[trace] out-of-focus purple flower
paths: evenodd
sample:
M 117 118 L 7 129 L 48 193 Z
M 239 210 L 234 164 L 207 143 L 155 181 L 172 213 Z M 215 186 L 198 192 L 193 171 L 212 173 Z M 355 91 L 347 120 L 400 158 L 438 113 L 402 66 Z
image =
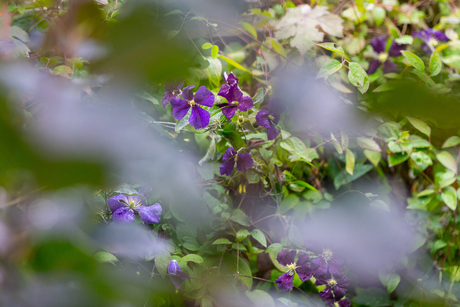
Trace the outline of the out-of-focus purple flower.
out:
M 280 115 L 284 110 L 284 108 L 280 106 L 277 100 L 271 99 L 268 104 L 268 110 L 260 110 L 256 116 L 256 120 L 257 124 L 266 128 L 268 140 L 274 140 L 279 135 L 279 131 L 276 127 L 280 119 Z
M 378 54 L 378 59 L 371 61 L 369 65 L 368 74 L 373 74 L 380 66 L 383 62 L 383 69 L 384 73 L 395 72 L 399 69 L 397 65 L 388 58 L 391 57 L 397 57 L 402 55 L 401 51 L 406 50 L 406 45 L 395 43 L 397 42 L 393 40 L 387 54 L 386 51 L 386 47 L 387 37 L 383 35 L 384 36 L 375 37 L 371 39 L 371 45 L 376 53 Z
M 426 28 L 428 29 L 418 31 L 413 34 L 413 37 L 418 38 L 424 41 L 422 45 L 422 50 L 429 54 L 433 52 L 434 51 L 436 46 L 441 42 L 446 42 L 450 39 L 442 32 L 430 28 Z
M 168 273 L 172 282 L 177 289 L 180 289 L 182 281 L 189 279 L 189 275 L 183 272 L 179 266 L 177 260 L 173 260 L 169 263 L 168 268 Z
M 209 124 L 210 116 L 209 112 L 199 106 L 200 105 L 212 107 L 215 99 L 214 94 L 203 86 L 198 89 L 194 96 L 192 91 L 193 85 L 191 85 L 184 88 L 182 92 L 182 97 L 186 99 L 175 98 L 171 100 L 171 105 L 173 109 L 173 117 L 176 119 L 182 119 L 188 112 L 191 107 L 192 111 L 189 119 L 189 123 L 197 129 L 205 128 Z
M 251 109 L 254 105 L 252 98 L 248 96 L 243 96 L 243 92 L 241 90 L 238 85 L 239 80 L 231 72 L 228 76 L 224 72 L 224 79 L 227 84 L 223 84 L 219 90 L 218 95 L 227 99 L 228 103 L 221 104 L 217 105 L 222 108 L 222 112 L 226 117 L 227 119 L 231 119 L 235 114 L 237 110 L 242 112 L 246 112 Z
M 340 266 L 344 263 L 340 258 L 333 255 L 332 251 L 328 249 L 324 249 L 322 254 L 319 257 L 312 260 L 312 265 L 316 268 L 315 275 L 327 275 L 328 272 L 334 276 L 341 276 L 344 275 Z
M 324 301 L 327 307 L 350 307 L 351 305 L 351 303 L 349 299 L 347 298 L 340 300 L 333 297 L 329 298 L 324 300 Z
M 285 249 L 278 254 L 277 259 L 280 264 L 288 268 L 288 272 L 280 276 L 276 281 L 278 288 L 283 292 L 292 290 L 293 286 L 293 282 L 294 274 L 297 273 L 300 279 L 304 282 L 308 280 L 313 276 L 314 272 L 314 268 L 308 263 L 310 259 L 307 253 L 301 252 L 298 257 L 297 262 L 295 262 L 296 252 L 295 250 L 290 250 Z
M 344 288 L 348 286 L 349 282 L 348 278 L 345 276 L 338 278 L 333 277 L 330 273 L 325 275 L 315 275 L 317 285 L 326 285 L 325 289 L 318 294 L 324 301 L 330 298 L 334 298 L 335 300 L 339 300 L 344 297 L 347 290 Z
M 173 99 L 178 97 L 184 84 L 184 81 L 174 80 L 166 83 L 165 82 L 164 87 L 167 91 L 163 94 L 163 98 L 162 103 L 164 107 Z
M 142 221 L 147 224 L 154 224 L 159 222 L 161 217 L 162 209 L 161 205 L 157 203 L 151 206 L 147 206 L 146 202 L 142 197 L 137 195 L 133 196 L 128 196 L 123 194 L 119 194 L 108 199 L 108 205 L 113 214 L 112 213 L 112 218 L 115 223 L 132 223 L 135 219 L 135 214 L 138 213 Z M 142 189 L 138 192 L 145 197 Z
M 245 172 L 247 171 L 247 168 L 253 167 L 253 159 L 249 153 L 238 153 L 233 147 L 229 147 L 224 154 L 222 159 L 224 161 L 220 167 L 220 174 L 230 176 L 233 171 L 236 161 L 237 169 L 238 171 Z

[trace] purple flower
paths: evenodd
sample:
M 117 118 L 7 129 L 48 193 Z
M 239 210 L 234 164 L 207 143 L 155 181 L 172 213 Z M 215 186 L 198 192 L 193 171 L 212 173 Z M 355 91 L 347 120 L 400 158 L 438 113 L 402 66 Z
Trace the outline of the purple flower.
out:
M 248 96 L 243 96 L 243 92 L 241 90 L 238 85 L 239 80 L 231 72 L 228 76 L 224 72 L 224 79 L 227 84 L 223 84 L 220 89 L 218 95 L 227 99 L 228 103 L 220 104 L 218 106 L 223 108 L 222 112 L 226 117 L 227 119 L 231 119 L 235 114 L 237 110 L 242 112 L 246 112 L 252 108 L 254 104 L 252 98 Z
M 325 289 L 318 294 L 323 300 L 327 300 L 331 298 L 336 299 L 334 300 L 339 300 L 344 297 L 347 290 L 344 288 L 348 286 L 349 282 L 348 278 L 345 276 L 338 278 L 333 277 L 330 273 L 325 275 L 315 275 L 317 285 L 326 285 Z
M 351 303 L 349 299 L 347 298 L 345 298 L 341 300 L 335 299 L 332 296 L 331 298 L 325 299 L 324 302 L 325 302 L 327 307 L 350 307 L 351 305 Z
M 212 92 L 211 92 L 203 86 L 198 89 L 194 97 L 191 89 L 195 87 L 191 84 L 183 89 L 182 95 L 186 100 L 178 98 L 171 99 L 171 105 L 173 109 L 173 117 L 179 120 L 183 118 L 188 112 L 191 107 L 192 111 L 189 119 L 189 123 L 197 129 L 205 128 L 209 124 L 210 116 L 209 112 L 200 107 L 199 105 L 207 106 L 208 107 L 212 107 L 214 103 L 215 98 Z
M 168 273 L 170 277 L 171 280 L 176 288 L 176 289 L 180 289 L 182 280 L 183 281 L 189 279 L 189 275 L 183 272 L 179 266 L 177 260 L 173 260 L 169 263 L 168 268 Z
M 285 249 L 278 254 L 277 259 L 280 264 L 288 268 L 288 272 L 280 276 L 276 281 L 277 285 L 281 292 L 292 290 L 293 286 L 293 282 L 294 274 L 297 273 L 300 279 L 304 282 L 308 280 L 312 277 L 314 273 L 314 269 L 308 263 L 310 259 L 307 253 L 302 252 L 299 254 L 297 262 L 295 262 L 296 252 L 295 250 L 290 250 Z
M 395 72 L 399 69 L 397 65 L 388 58 L 391 57 L 397 57 L 402 55 L 401 51 L 406 49 L 406 45 L 398 44 L 393 40 L 387 54 L 385 51 L 386 49 L 387 36 L 378 36 L 380 37 L 375 37 L 371 39 L 371 45 L 376 53 L 378 54 L 378 60 L 372 60 L 369 65 L 368 74 L 373 74 L 379 67 L 383 62 L 383 69 L 384 73 Z
M 165 82 L 164 87 L 167 91 L 163 94 L 163 98 L 162 103 L 164 107 L 173 99 L 178 97 L 179 96 L 181 92 L 181 88 L 183 87 L 184 83 L 184 81 L 174 80 L 166 83 Z
M 271 99 L 268 104 L 268 110 L 260 110 L 256 116 L 256 120 L 257 124 L 261 126 L 266 128 L 268 140 L 274 140 L 279 135 L 279 131 L 276 127 L 280 119 L 280 115 L 284 110 L 284 108 L 280 107 L 276 99 Z
M 220 167 L 220 174 L 230 176 L 233 171 L 236 161 L 237 170 L 242 172 L 246 172 L 247 168 L 253 167 L 253 159 L 249 153 L 239 153 L 235 151 L 233 147 L 229 147 L 226 151 L 223 156 L 223 161 L 224 161 Z
M 442 32 L 429 28 L 424 30 L 418 31 L 413 34 L 413 37 L 418 38 L 424 41 L 423 45 L 422 46 L 422 50 L 429 54 L 433 52 L 435 49 L 436 45 L 437 45 L 441 42 L 446 42 L 450 39 Z
M 142 221 L 147 224 L 154 224 L 159 222 L 162 211 L 162 206 L 158 203 L 151 206 L 147 206 L 145 201 L 142 197 L 137 195 L 133 196 L 128 196 L 123 194 L 119 194 L 108 199 L 108 205 L 113 214 L 112 213 L 112 218 L 115 223 L 132 223 L 135 219 L 135 213 L 139 214 Z M 139 194 L 146 195 L 142 193 L 142 188 L 139 192 Z
M 343 274 L 341 267 L 339 266 L 343 264 L 341 259 L 337 257 L 333 257 L 332 251 L 328 249 L 324 249 L 322 254 L 319 257 L 312 260 L 312 265 L 316 268 L 315 275 L 327 275 L 328 272 L 334 276 L 342 276 Z

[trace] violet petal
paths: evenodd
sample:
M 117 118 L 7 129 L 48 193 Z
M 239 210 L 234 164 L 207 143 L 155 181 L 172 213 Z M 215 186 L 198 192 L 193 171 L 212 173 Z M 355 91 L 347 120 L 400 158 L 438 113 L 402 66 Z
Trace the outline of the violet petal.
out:
M 290 250 L 284 249 L 277 255 L 277 260 L 281 265 L 285 266 L 295 263 L 295 261 L 296 251 L 294 250 L 288 251 Z
M 215 98 L 213 93 L 206 88 L 205 86 L 201 86 L 197 91 L 195 94 L 195 98 L 194 101 L 198 104 L 203 105 L 208 107 L 212 107 L 214 103 Z
M 247 168 L 249 168 L 253 166 L 254 161 L 250 154 L 248 153 L 244 153 L 242 154 L 238 154 L 237 165 L 237 170 L 242 172 L 246 172 L 247 170 Z
M 161 217 L 162 209 L 161 204 L 157 203 L 151 206 L 144 206 L 139 208 L 138 211 L 141 219 L 144 223 L 149 224 L 154 224 L 159 222 Z
M 112 216 L 113 221 L 116 223 L 124 224 L 133 222 L 135 219 L 135 215 L 130 209 L 126 207 L 122 207 L 115 211 Z
M 122 207 L 126 207 L 129 201 L 127 196 L 123 194 L 119 194 L 119 195 L 109 198 L 107 202 L 109 207 L 113 214 L 117 209 L 118 209 Z
M 238 109 L 242 112 L 246 112 L 254 107 L 254 103 L 251 97 L 247 96 L 244 96 L 240 98 L 239 101 Z
M 276 281 L 277 285 L 281 292 L 284 292 L 292 290 L 293 286 L 293 281 L 294 275 L 292 274 L 291 276 L 289 272 L 287 272 L 279 277 Z
M 207 127 L 209 123 L 210 119 L 210 115 L 208 111 L 205 110 L 197 105 L 195 105 L 192 109 L 191 115 L 189 119 L 189 123 L 197 129 L 201 129 Z
M 173 109 L 173 110 L 172 114 L 174 118 L 179 120 L 183 118 L 187 113 L 190 108 L 188 101 L 179 98 L 175 98 L 171 100 L 171 105 Z

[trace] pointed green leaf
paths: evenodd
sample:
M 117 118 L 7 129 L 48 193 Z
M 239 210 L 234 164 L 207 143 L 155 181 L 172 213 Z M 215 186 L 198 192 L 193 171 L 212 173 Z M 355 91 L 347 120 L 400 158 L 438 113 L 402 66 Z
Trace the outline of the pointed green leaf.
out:
M 253 25 L 249 23 L 245 22 L 241 22 L 239 23 L 244 29 L 244 30 L 250 34 L 256 39 L 257 39 L 257 32 Z
M 205 43 L 202 45 L 202 49 L 209 49 L 213 47 L 214 46 L 210 43 Z
M 345 55 L 345 53 L 342 47 L 339 46 L 337 47 L 336 48 L 334 43 L 323 43 L 322 44 L 318 44 L 316 45 L 327 50 L 329 50 L 338 53 L 342 55 Z
M 325 63 L 321 68 L 316 77 L 316 79 L 327 77 L 333 74 L 339 70 L 342 66 L 342 63 L 337 60 L 333 59 Z
M 455 210 L 457 206 L 457 195 L 456 190 L 452 187 L 448 186 L 445 190 L 441 195 L 443 201 L 450 209 Z
M 216 245 L 221 245 L 221 244 L 225 245 L 232 244 L 232 242 L 225 238 L 220 238 L 216 240 L 211 244 Z
M 402 51 L 404 57 L 409 63 L 412 66 L 416 69 L 422 72 L 424 72 L 425 68 L 425 66 L 422 60 L 416 55 L 415 54 L 408 51 Z
M 435 51 L 431 54 L 429 65 L 429 70 L 430 76 L 434 76 L 438 75 L 441 71 L 442 67 L 442 63 L 439 54 Z
M 459 144 L 460 144 L 460 137 L 456 136 L 452 136 L 446 140 L 442 146 L 442 148 L 447 148 L 455 146 Z
M 219 50 L 219 47 L 216 45 L 215 44 L 212 48 L 211 52 L 211 56 L 215 59 L 217 58 Z
M 251 236 L 263 246 L 266 247 L 267 245 L 266 239 L 264 234 L 258 229 L 253 229 L 251 232 Z
M 333 145 L 337 151 L 340 155 L 344 152 L 343 151 L 340 145 L 337 140 L 333 134 L 332 132 L 331 135 L 331 140 Z
M 356 86 L 357 87 L 361 86 L 361 88 L 364 84 L 364 80 L 366 73 L 364 70 L 358 63 L 354 62 L 350 62 L 349 65 L 348 78 L 352 85 Z
M 380 147 L 373 139 L 369 138 L 362 137 L 358 137 L 357 140 L 358 145 L 362 148 L 367 150 L 380 152 L 381 151 Z
M 452 171 L 456 174 L 457 174 L 457 164 L 455 160 L 450 153 L 446 151 L 443 151 L 439 153 L 438 152 L 437 157 L 438 161 L 444 166 L 448 169 Z
M 249 70 L 245 68 L 241 65 L 232 59 L 229 58 L 222 55 L 218 55 L 218 59 L 219 58 L 225 61 L 229 64 L 233 66 L 238 69 L 248 72 L 250 72 Z
M 346 151 L 346 171 L 351 175 L 353 175 L 353 172 L 355 164 L 355 158 L 353 152 L 348 149 Z
M 377 167 L 381 159 L 381 153 L 376 151 L 364 150 L 364 154 L 369 161 L 376 167 Z
M 194 254 L 188 254 L 180 259 L 180 262 L 190 262 L 199 263 L 203 263 L 203 258 L 201 256 Z
M 429 137 L 430 137 L 431 133 L 431 129 L 426 123 L 421 120 L 411 117 L 406 116 L 406 117 L 409 121 L 415 128 Z

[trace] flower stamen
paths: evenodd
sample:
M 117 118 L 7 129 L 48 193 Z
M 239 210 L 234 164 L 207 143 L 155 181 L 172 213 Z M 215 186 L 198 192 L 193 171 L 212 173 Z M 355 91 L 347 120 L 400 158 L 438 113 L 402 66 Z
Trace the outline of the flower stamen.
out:
M 189 101 L 189 105 L 192 107 L 195 106 L 196 103 L 193 99 Z
M 239 104 L 239 102 L 237 101 L 232 101 L 231 105 L 234 106 L 238 106 Z

